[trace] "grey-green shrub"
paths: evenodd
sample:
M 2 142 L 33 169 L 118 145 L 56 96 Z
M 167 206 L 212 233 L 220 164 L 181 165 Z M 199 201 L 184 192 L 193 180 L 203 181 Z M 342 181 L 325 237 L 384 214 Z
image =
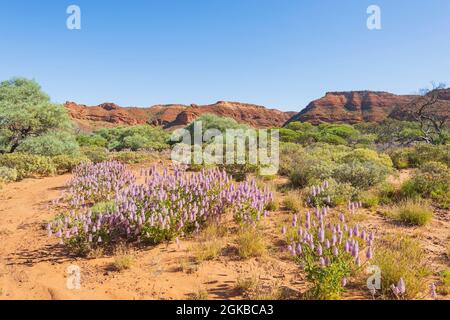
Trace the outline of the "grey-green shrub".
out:
M 72 155 L 79 155 L 79 147 L 77 142 L 75 138 L 72 134 L 65 132 L 51 132 L 38 136 L 34 137 L 30 137 L 24 140 L 17 149 L 18 152 L 26 153 L 45 156 Z

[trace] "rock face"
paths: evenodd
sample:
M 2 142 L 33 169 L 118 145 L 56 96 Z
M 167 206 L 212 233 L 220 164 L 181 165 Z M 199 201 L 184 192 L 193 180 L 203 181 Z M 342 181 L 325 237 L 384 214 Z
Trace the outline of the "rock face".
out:
M 417 97 L 407 104 L 398 106 L 391 112 L 390 117 L 399 120 L 414 121 L 417 117 L 416 113 L 421 110 L 421 106 L 425 106 L 422 110 L 422 115 L 427 118 L 436 120 L 439 122 L 444 121 L 448 123 L 450 120 L 450 88 L 448 89 L 443 89 L 428 93 L 427 95 Z
M 352 91 L 348 92 L 329 92 L 323 97 L 310 103 L 307 107 L 288 121 L 288 123 L 295 121 L 309 122 L 313 124 L 319 124 L 324 122 L 331 123 L 346 123 L 353 124 L 363 122 L 380 122 L 386 119 L 394 109 L 395 107 L 407 104 L 418 96 L 408 95 L 396 95 L 386 92 L 364 91 Z
M 297 113 L 293 112 L 284 112 L 255 105 L 235 102 L 228 102 L 220 101 L 215 104 L 202 106 L 196 105 L 156 105 L 149 108 L 140 108 L 136 107 L 124 108 L 112 103 L 106 103 L 96 106 L 92 106 L 80 105 L 73 102 L 66 102 L 65 106 L 68 110 L 71 117 L 82 131 L 90 131 L 104 127 L 112 127 L 122 125 L 136 125 L 148 123 L 155 125 L 163 126 L 168 129 L 186 126 L 202 114 L 210 113 L 235 119 L 237 122 L 247 124 L 253 127 L 259 128 L 280 127 L 290 118 Z

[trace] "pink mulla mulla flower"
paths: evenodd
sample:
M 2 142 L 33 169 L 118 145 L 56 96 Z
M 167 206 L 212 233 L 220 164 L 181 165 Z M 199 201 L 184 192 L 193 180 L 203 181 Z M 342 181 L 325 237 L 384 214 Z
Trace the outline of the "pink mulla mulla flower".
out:
M 400 279 L 397 286 L 398 289 L 400 294 L 405 294 L 406 290 L 406 286 L 403 278 L 400 278 Z
M 319 263 L 321 267 L 325 267 L 326 266 L 325 259 L 322 257 L 319 258 Z
M 325 240 L 325 230 L 322 228 L 320 228 L 318 234 L 318 239 L 322 244 Z
M 390 287 L 395 296 L 398 296 L 400 293 L 398 288 L 397 288 L 393 283 Z
M 91 242 L 93 241 L 93 237 L 92 234 L 89 234 L 88 237 L 88 242 L 92 243 Z
M 319 244 L 318 243 L 316 250 L 316 252 L 318 256 L 322 256 L 323 252 L 322 246 Z
M 359 255 L 357 258 L 356 256 L 355 263 L 357 266 L 358 267 L 362 266 L 361 265 L 361 261 Z
M 327 239 L 325 242 L 325 246 L 328 250 L 331 246 L 331 244 L 329 240 Z
M 369 261 L 370 260 L 373 258 L 373 251 L 371 247 L 368 247 L 366 253 L 366 257 Z
M 332 252 L 335 257 L 337 257 L 339 255 L 339 251 L 337 247 L 335 246 L 333 246 Z
M 296 251 L 297 249 L 297 254 L 300 255 L 302 255 L 303 251 L 301 244 L 299 244 L 301 243 L 297 244 L 297 248 Z
M 436 290 L 436 285 L 433 283 L 431 283 L 430 286 L 430 294 L 433 299 L 437 299 L 438 296 Z
M 97 242 L 98 243 L 102 243 L 102 239 L 101 236 L 99 236 Z
M 344 277 L 341 281 L 341 283 L 342 287 L 346 287 L 347 285 L 347 279 L 345 278 Z
M 282 231 L 282 235 L 286 235 L 287 231 L 286 227 L 284 226 L 283 225 L 282 229 L 281 233 Z

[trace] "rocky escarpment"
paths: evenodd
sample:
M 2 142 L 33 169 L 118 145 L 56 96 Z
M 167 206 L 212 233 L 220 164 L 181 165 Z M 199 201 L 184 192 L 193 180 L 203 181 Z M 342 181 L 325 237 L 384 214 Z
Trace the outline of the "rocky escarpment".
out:
M 418 97 L 411 95 L 395 95 L 387 92 L 365 91 L 351 91 L 349 92 L 329 92 L 323 97 L 310 103 L 307 107 L 288 121 L 288 123 L 295 121 L 309 122 L 315 124 L 319 124 L 324 122 L 331 123 L 346 123 L 353 124 L 363 122 L 380 122 L 386 119 L 397 106 L 405 105 Z
M 132 107 L 128 108 L 121 107 L 113 103 L 106 103 L 96 106 L 89 106 L 77 104 L 73 102 L 66 102 L 65 106 L 68 110 L 71 117 L 81 130 L 90 131 L 103 127 L 110 127 L 122 125 L 136 125 L 148 123 L 165 127 L 169 129 L 179 127 L 186 126 L 202 114 L 209 113 L 225 117 L 233 118 L 238 122 L 259 128 L 280 127 L 290 118 L 296 113 L 292 112 L 284 112 L 274 109 L 268 109 L 262 106 L 233 102 L 220 101 L 210 105 L 181 105 L 177 104 L 165 105 L 157 105 L 147 108 Z

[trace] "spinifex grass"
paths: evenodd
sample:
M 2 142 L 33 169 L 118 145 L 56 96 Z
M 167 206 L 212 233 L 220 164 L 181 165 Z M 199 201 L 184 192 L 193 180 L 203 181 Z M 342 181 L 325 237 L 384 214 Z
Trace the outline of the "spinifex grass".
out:
M 172 173 L 165 169 L 163 173 L 158 172 L 155 167 L 142 172 L 146 182 L 138 185 L 135 178 L 124 166 L 114 162 L 95 165 L 84 165 L 76 170 L 74 179 L 69 183 L 69 204 L 73 209 L 67 214 L 59 215 L 49 226 L 49 233 L 54 234 L 64 243 L 77 253 L 82 253 L 99 246 L 105 246 L 122 241 L 155 244 L 198 231 L 207 221 L 218 220 L 227 209 L 233 210 L 235 219 L 241 222 L 252 224 L 266 214 L 265 208 L 272 198 L 271 192 L 257 188 L 256 182 L 245 182 L 235 185 L 226 173 L 217 169 L 189 174 L 177 167 Z M 106 206 L 104 212 L 92 211 L 89 206 L 98 201 L 114 201 L 114 206 Z

